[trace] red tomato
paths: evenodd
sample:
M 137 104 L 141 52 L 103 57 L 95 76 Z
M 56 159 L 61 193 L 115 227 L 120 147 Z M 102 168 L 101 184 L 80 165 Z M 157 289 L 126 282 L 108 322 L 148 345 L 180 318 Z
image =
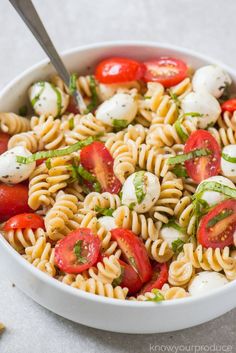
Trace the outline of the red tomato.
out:
M 28 205 L 28 188 L 27 186 L 23 184 L 11 185 L 4 184 L 0 184 L 0 222 L 6 221 L 6 220 L 15 215 L 26 212 L 30 212 L 32 211 Z
M 104 60 L 100 62 L 96 68 L 95 75 L 96 78 L 99 82 L 107 84 L 126 82 L 136 80 L 142 79 L 145 69 L 143 64 L 137 61 L 126 58 L 118 57 L 114 57 L 110 58 Z
M 30 213 L 22 213 L 24 214 L 19 214 L 12 217 L 6 222 L 4 226 L 4 230 L 7 231 L 13 229 L 22 229 L 29 228 L 33 229 L 44 228 L 44 221 L 42 217 L 36 214 Z
M 221 108 L 223 112 L 226 111 L 232 112 L 236 111 L 236 98 L 231 98 L 233 99 L 230 99 L 226 101 L 223 104 L 222 102 Z
M 36 160 L 36 166 L 38 166 L 42 164 L 46 159 L 38 159 L 40 160 Z
M 57 243 L 55 247 L 55 261 L 58 267 L 64 272 L 69 273 L 75 274 L 80 273 L 94 265 L 97 261 L 99 255 L 100 247 L 100 239 L 92 233 L 91 229 L 85 228 L 80 228 L 70 233 L 64 238 Z
M 203 247 L 208 248 L 210 247 L 214 249 L 217 248 L 223 249 L 225 246 L 229 246 L 233 244 L 233 236 L 236 229 L 236 200 L 230 199 L 220 203 L 216 206 L 207 214 L 201 219 L 197 234 L 198 241 Z
M 67 112 L 75 114 L 79 114 L 80 112 L 76 103 L 74 97 L 70 96 L 70 98 L 68 106 L 66 110 Z
M 143 283 L 141 281 L 139 276 L 132 266 L 127 264 L 127 263 L 119 259 L 119 261 L 122 267 L 122 278 L 120 283 L 119 284 L 122 288 L 127 287 L 129 290 L 129 294 L 134 294 L 138 292 L 141 288 Z
M 163 285 L 167 282 L 168 278 L 168 267 L 166 263 L 161 263 L 163 264 L 158 263 L 154 266 L 153 273 L 151 280 L 142 288 L 141 293 L 143 294 L 147 292 L 151 292 L 152 289 L 161 289 Z
M 118 179 L 115 175 L 113 169 L 114 160 L 110 153 L 103 143 L 96 141 L 91 144 L 81 149 L 80 158 L 81 163 L 84 168 L 88 171 L 94 175 L 100 184 L 103 192 L 108 192 L 117 194 L 120 190 L 122 186 L 121 182 Z
M 185 160 L 185 165 L 188 174 L 195 182 L 199 183 L 204 180 L 212 176 L 218 175 L 220 171 L 220 167 L 221 153 L 220 148 L 216 140 L 208 131 L 202 130 L 196 130 L 191 134 L 186 143 L 184 149 L 184 153 L 187 153 L 197 149 L 205 148 L 211 151 L 212 155 L 200 157 L 186 161 Z
M 8 142 L 10 138 L 10 135 L 6 134 L 7 133 L 0 132 L 0 154 L 1 154 L 7 151 L 8 149 Z
M 144 77 L 145 82 L 157 82 L 161 83 L 165 87 L 169 87 L 173 86 L 177 84 L 187 77 L 187 73 L 188 69 L 187 65 L 181 60 L 175 58 L 165 57 L 160 58 L 155 60 L 151 60 L 144 63 L 146 70 Z
M 141 239 L 136 236 L 131 230 L 121 228 L 117 228 L 110 231 L 113 239 L 117 242 L 122 251 L 123 255 L 127 261 L 133 268 L 138 274 L 140 278 L 143 283 L 149 281 L 152 275 L 152 268 L 148 256 L 146 249 Z

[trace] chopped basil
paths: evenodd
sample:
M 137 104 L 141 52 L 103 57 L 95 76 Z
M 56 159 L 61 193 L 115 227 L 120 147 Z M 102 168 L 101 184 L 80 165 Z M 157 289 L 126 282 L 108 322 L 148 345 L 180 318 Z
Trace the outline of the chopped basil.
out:
M 75 126 L 74 123 L 74 118 L 72 118 L 74 117 L 70 118 L 68 122 L 69 126 L 69 129 L 72 130 L 73 130 Z
M 170 89 L 167 90 L 167 91 L 169 94 L 171 98 L 175 103 L 178 109 L 181 107 L 181 103 L 177 95 Z
M 45 162 L 47 169 L 51 169 L 52 168 L 51 164 L 51 160 L 49 157 Z
M 167 161 L 167 163 L 172 165 L 173 164 L 179 164 L 184 162 L 185 161 L 193 159 L 204 156 L 207 156 L 213 153 L 210 150 L 203 148 L 199 149 L 197 149 L 192 151 L 185 154 L 183 154 L 173 157 L 169 157 Z
M 153 98 L 150 96 L 144 96 L 144 98 L 145 100 Z
M 185 167 L 181 165 L 177 165 L 173 168 L 172 172 L 178 177 L 183 177 L 187 178 L 188 176 L 188 175 L 187 171 Z
M 115 287 L 120 285 L 122 281 L 124 276 L 124 272 L 125 270 L 123 266 L 121 266 L 121 273 L 119 277 L 114 279 L 112 283 L 112 286 Z
M 92 136 L 82 141 L 79 141 L 69 147 L 62 149 L 47 151 L 43 151 L 37 152 L 28 157 L 18 156 L 16 156 L 16 162 L 24 164 L 28 164 L 40 159 L 52 158 L 53 157 L 64 156 L 70 154 L 79 150 L 85 146 L 89 145 L 95 140 Z
M 61 113 L 62 105 L 62 98 L 61 93 L 52 83 L 51 86 L 55 93 L 57 97 L 57 115 L 58 117 Z
M 145 189 L 145 171 L 138 171 L 140 172 L 136 172 L 135 175 L 133 182 L 135 190 L 135 194 L 139 205 L 142 202 L 145 197 L 146 194 Z
M 224 219 L 233 214 L 233 210 L 226 209 L 224 210 L 214 217 L 208 221 L 207 226 L 207 228 L 211 228 L 212 227 L 220 221 Z
M 82 252 L 83 240 L 79 240 L 75 243 L 74 248 L 74 254 L 75 254 L 77 259 L 79 263 L 84 264 L 88 261 L 87 260 L 86 258 L 82 256 Z
M 169 228 L 173 228 L 180 232 L 180 233 L 185 234 L 186 234 L 186 228 L 182 227 L 173 220 L 170 220 L 168 223 L 163 226 L 163 228 L 165 227 Z
M 194 117 L 203 117 L 203 114 L 196 112 L 188 112 L 186 113 L 185 113 L 181 116 L 185 117 L 187 116 Z
M 183 247 L 185 243 L 182 239 L 178 238 L 178 239 L 172 242 L 172 250 L 176 253 L 180 253 L 183 249 Z
M 40 97 L 44 90 L 45 86 L 45 82 L 38 82 L 37 85 L 41 87 L 40 91 L 39 92 L 31 101 L 32 106 L 34 107 L 34 106 L 40 98 Z
M 185 143 L 189 137 L 189 136 L 186 132 L 184 128 L 181 124 L 181 120 L 177 119 L 177 120 L 174 124 L 174 128 L 175 128 L 178 135 L 181 140 L 181 141 Z
M 222 158 L 227 161 L 231 163 L 236 163 L 236 157 L 232 157 L 227 154 L 222 152 Z
M 89 105 L 87 106 L 86 113 L 88 113 L 94 110 L 97 106 L 99 102 L 99 98 L 97 92 L 97 85 L 95 80 L 93 76 L 90 76 L 90 80 L 89 84 L 91 93 L 91 101 Z
M 77 171 L 78 169 L 78 174 L 85 180 L 91 182 L 96 182 L 96 178 L 81 165 L 79 165 Z
M 131 211 L 133 210 L 136 204 L 137 203 L 133 202 L 128 205 L 130 206 L 128 206 Z
M 117 129 L 121 129 L 126 128 L 128 124 L 127 121 L 128 120 L 118 119 L 114 119 L 112 120 L 113 126 Z
M 155 294 L 155 297 L 153 298 L 148 298 L 148 301 L 159 302 L 165 300 L 163 295 L 158 289 L 154 288 L 155 289 L 152 289 L 151 293 Z
M 69 88 L 70 94 L 72 95 L 76 92 L 77 88 L 76 86 L 77 76 L 74 72 L 70 77 Z
M 211 191 L 210 190 L 221 193 L 229 197 L 230 198 L 236 198 L 236 189 L 232 188 L 217 182 L 208 182 L 206 181 L 199 185 L 198 189 L 198 193 L 193 197 L 195 198 L 202 192 L 207 190 Z
M 98 206 L 96 206 L 95 209 L 95 211 L 104 216 L 112 216 L 114 211 L 115 211 L 115 209 L 109 208 L 102 208 Z
M 19 115 L 25 117 L 27 116 L 28 110 L 27 106 L 25 104 L 23 107 L 22 105 L 19 109 Z

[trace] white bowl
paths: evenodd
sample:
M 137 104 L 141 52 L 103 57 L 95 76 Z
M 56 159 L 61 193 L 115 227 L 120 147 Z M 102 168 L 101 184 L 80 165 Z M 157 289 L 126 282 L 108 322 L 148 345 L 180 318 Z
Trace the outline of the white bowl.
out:
M 87 293 L 64 284 L 48 276 L 31 265 L 12 248 L 0 234 L 0 265 L 5 271 L 7 278 L 39 304 L 64 317 L 79 323 L 96 328 L 110 331 L 128 333 L 152 333 L 172 331 L 182 329 L 203 323 L 219 316 L 234 308 L 236 304 L 236 281 L 230 283 L 208 295 L 200 297 L 193 297 L 158 303 L 125 301 L 107 298 Z M 116 42 L 91 45 L 74 49 L 63 55 L 64 62 L 70 71 L 83 73 L 92 72 L 94 65 L 102 59 L 111 56 L 125 56 L 142 60 L 164 55 L 181 58 L 195 68 L 210 63 L 217 63 L 216 61 L 188 50 L 175 47 L 171 45 L 143 42 Z M 48 61 L 43 61 L 19 76 L 8 85 L 0 94 L 0 111 L 18 111 L 19 107 L 27 101 L 27 89 L 33 81 L 45 79 L 54 72 Z M 231 76 L 236 84 L 236 72 L 222 64 L 220 64 Z

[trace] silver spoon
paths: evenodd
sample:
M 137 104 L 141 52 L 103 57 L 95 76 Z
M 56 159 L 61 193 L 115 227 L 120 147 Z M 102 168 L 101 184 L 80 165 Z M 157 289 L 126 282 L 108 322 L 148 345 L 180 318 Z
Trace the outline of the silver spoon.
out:
M 23 20 L 30 30 L 43 49 L 50 59 L 51 62 L 59 75 L 63 80 L 67 87 L 71 86 L 70 85 L 70 74 L 63 63 L 50 38 L 31 0 L 9 0 L 10 2 Z M 85 112 L 87 107 L 79 91 L 75 90 L 73 93 L 74 98 L 81 113 Z

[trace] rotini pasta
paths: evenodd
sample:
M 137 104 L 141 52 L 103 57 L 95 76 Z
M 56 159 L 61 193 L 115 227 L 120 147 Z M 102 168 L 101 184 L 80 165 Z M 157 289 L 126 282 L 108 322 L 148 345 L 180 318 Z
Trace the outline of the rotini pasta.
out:
M 30 130 L 30 123 L 29 119 L 22 117 L 13 113 L 2 113 L 4 112 L 0 113 L 0 130 L 11 135 L 13 135 Z

